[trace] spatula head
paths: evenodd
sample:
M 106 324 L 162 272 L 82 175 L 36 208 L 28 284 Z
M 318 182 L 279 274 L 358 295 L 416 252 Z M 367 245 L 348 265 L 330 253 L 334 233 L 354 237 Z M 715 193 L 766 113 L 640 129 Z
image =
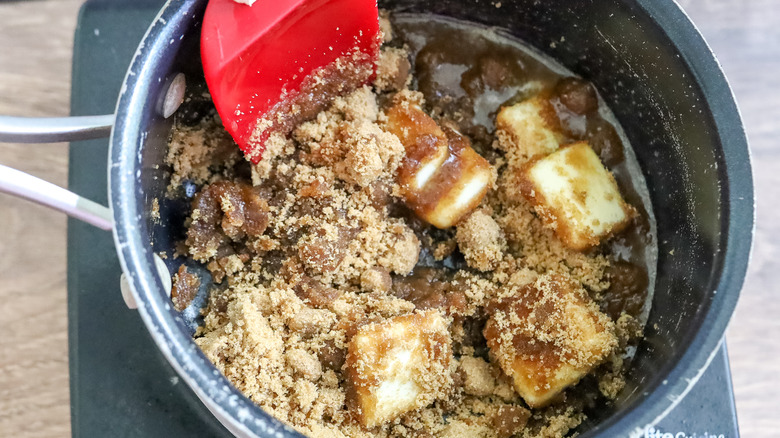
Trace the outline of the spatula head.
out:
M 201 37 L 201 53 L 205 78 L 217 110 L 225 127 L 249 158 L 256 163 L 260 159 L 268 133 L 255 132 L 259 120 L 270 117 L 279 119 L 285 116 L 284 111 L 296 111 L 297 105 L 280 105 L 281 101 L 299 93 L 303 80 L 342 57 L 371 63 L 372 69 L 378 53 L 379 39 L 378 14 L 376 0 L 258 0 L 251 6 L 230 0 L 210 0 L 205 13 Z

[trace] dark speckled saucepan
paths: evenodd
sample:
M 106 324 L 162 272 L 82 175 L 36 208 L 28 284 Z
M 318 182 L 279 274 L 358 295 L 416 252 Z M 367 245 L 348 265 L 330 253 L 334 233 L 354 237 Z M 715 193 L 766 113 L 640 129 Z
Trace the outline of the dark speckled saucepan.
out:
M 447 0 L 425 1 L 400 0 L 380 2 L 380 7 L 396 11 L 433 13 L 502 28 L 563 63 L 568 68 L 593 82 L 624 127 L 646 178 L 657 223 L 659 252 L 655 294 L 644 340 L 639 346 L 627 385 L 614 405 L 596 412 L 579 429 L 583 437 L 632 436 L 662 418 L 685 395 L 709 363 L 729 321 L 743 282 L 750 251 L 754 217 L 753 186 L 748 147 L 736 103 L 716 59 L 686 14 L 671 0 L 592 0 L 573 2 L 503 1 L 500 8 L 486 0 Z M 186 319 L 172 308 L 163 281 L 154 267 L 154 251 L 173 253 L 173 242 L 182 236 L 181 222 L 183 214 L 165 201 L 161 207 L 162 225 L 152 221 L 149 213 L 153 198 L 163 199 L 166 172 L 162 166 L 172 121 L 163 117 L 164 97 L 175 75 L 200 76 L 198 58 L 199 24 L 207 0 L 172 0 L 163 8 L 141 44 L 129 70 L 116 109 L 109 162 L 111 215 L 115 240 L 124 271 L 143 320 L 165 357 L 220 421 L 237 436 L 298 436 L 236 391 L 195 346 Z

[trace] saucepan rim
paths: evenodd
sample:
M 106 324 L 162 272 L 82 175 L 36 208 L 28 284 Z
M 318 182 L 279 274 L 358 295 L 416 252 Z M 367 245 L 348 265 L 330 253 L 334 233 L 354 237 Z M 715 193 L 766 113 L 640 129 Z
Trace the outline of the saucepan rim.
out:
M 154 341 L 169 362 L 212 412 L 232 433 L 242 436 L 302 436 L 263 411 L 232 386 L 214 367 L 196 345 L 164 292 L 163 284 L 156 274 L 144 216 L 140 211 L 137 169 L 141 166 L 140 148 L 148 134 L 142 130 L 154 112 L 154 104 L 149 97 L 154 83 L 170 70 L 185 30 L 201 17 L 205 0 L 169 0 L 163 7 L 146 34 L 129 67 L 116 108 L 116 122 L 110 142 L 109 195 L 115 223 L 114 237 L 122 268 L 138 304 L 138 310 Z M 696 28 L 680 7 L 672 0 L 636 0 L 637 6 L 654 21 L 674 44 L 701 88 L 721 141 L 725 166 L 718 169 L 721 186 L 721 201 L 725 214 L 720 219 L 725 256 L 704 318 L 690 344 L 667 375 L 629 405 L 582 436 L 641 436 L 645 427 L 655 424 L 681 400 L 712 360 L 734 309 L 745 275 L 750 255 L 754 225 L 754 194 L 749 150 L 740 114 L 728 83 L 716 59 Z

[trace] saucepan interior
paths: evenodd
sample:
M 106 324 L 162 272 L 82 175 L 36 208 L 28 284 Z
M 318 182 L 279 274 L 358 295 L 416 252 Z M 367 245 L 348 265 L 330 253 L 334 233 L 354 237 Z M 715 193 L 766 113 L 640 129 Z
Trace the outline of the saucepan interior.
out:
M 741 288 L 749 253 L 753 226 L 753 192 L 748 150 L 739 115 L 727 83 L 709 49 L 679 7 L 670 0 L 571 2 L 505 1 L 421 1 L 401 0 L 380 2 L 380 7 L 399 12 L 424 12 L 477 22 L 517 36 L 594 83 L 626 131 L 646 178 L 657 223 L 659 252 L 655 294 L 644 340 L 638 348 L 627 386 L 613 405 L 591 413 L 579 430 L 585 436 L 619 436 L 654 422 L 681 398 L 709 361 L 724 332 Z M 168 81 L 179 71 L 196 80 L 201 77 L 198 50 L 199 25 L 206 0 L 171 1 L 151 28 L 131 67 L 117 108 L 118 122 L 112 138 L 110 184 L 116 227 L 116 239 L 124 269 L 137 295 L 141 315 L 162 352 L 204 402 L 231 431 L 242 436 L 269 436 L 276 432 L 294 434 L 243 397 L 212 366 L 191 340 L 191 322 L 173 310 L 152 267 L 152 252 L 173 254 L 176 241 L 183 237 L 184 203 L 165 198 L 168 171 L 163 164 L 172 122 L 159 115 L 160 103 Z M 161 220 L 155 221 L 149 215 L 153 198 L 160 201 Z M 169 258 L 167 262 L 173 271 L 181 261 Z

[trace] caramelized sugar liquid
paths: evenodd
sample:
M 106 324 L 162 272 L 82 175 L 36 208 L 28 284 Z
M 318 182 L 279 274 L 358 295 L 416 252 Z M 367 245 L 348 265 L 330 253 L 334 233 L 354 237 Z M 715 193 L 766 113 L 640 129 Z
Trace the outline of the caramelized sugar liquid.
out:
M 491 146 L 494 140 L 495 117 L 501 106 L 513 104 L 541 92 L 549 94 L 567 138 L 567 142 L 588 141 L 614 176 L 625 199 L 639 211 L 639 217 L 627 229 L 601 245 L 613 262 L 609 273 L 612 286 L 605 294 L 601 309 L 614 318 L 624 311 L 638 318 L 644 325 L 650 308 L 655 280 L 657 252 L 656 228 L 646 183 L 632 148 L 617 120 L 592 86 L 558 63 L 535 49 L 504 33 L 474 24 L 431 15 L 409 14 L 395 14 L 393 18 L 394 44 L 405 44 L 411 51 L 415 81 L 413 87 L 425 94 L 427 110 L 436 118 L 454 121 L 460 130 L 472 140 L 475 149 L 492 163 L 501 154 Z

